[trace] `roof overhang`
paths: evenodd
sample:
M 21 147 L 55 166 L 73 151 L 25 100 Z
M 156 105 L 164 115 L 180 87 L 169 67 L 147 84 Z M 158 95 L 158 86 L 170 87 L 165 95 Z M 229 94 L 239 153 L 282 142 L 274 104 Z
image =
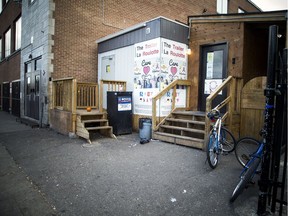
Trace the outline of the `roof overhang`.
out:
M 207 23 L 236 22 L 259 22 L 280 21 L 287 21 L 288 14 L 288 10 L 284 10 L 282 11 L 265 12 L 249 13 L 245 13 L 229 14 L 225 14 L 194 16 L 189 16 L 188 19 L 188 23 L 192 24 L 201 23 Z

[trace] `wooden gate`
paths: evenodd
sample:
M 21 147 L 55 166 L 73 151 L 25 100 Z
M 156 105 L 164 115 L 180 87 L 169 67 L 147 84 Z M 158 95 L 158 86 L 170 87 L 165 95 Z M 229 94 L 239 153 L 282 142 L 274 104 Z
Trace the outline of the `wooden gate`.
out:
M 240 133 L 240 137 L 247 136 L 253 137 L 257 139 L 261 139 L 259 132 L 263 127 L 264 119 L 265 101 L 264 90 L 266 86 L 266 77 L 256 77 L 246 83 L 242 90 L 241 95 L 241 120 Z

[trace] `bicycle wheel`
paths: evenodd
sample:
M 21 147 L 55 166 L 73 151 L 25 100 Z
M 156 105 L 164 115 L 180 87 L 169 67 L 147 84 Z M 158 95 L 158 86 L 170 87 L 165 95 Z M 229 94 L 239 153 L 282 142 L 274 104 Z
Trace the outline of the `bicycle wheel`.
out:
M 245 167 L 246 163 L 251 159 L 251 155 L 256 152 L 260 144 L 260 142 L 253 138 L 247 137 L 245 137 L 241 139 L 236 143 L 235 152 L 235 154 L 238 161 L 241 165 L 241 166 Z
M 216 168 L 216 167 L 218 163 L 218 157 L 219 155 L 217 145 L 217 134 L 215 132 L 211 132 L 209 135 L 209 139 L 208 140 L 206 154 L 207 152 L 207 158 L 209 166 L 213 169 Z
M 256 172 L 258 166 L 259 166 L 261 159 L 256 157 L 252 159 L 251 163 L 248 168 L 244 171 L 240 178 L 241 178 L 239 182 L 234 190 L 230 199 L 230 202 L 234 202 L 237 198 L 243 191 L 248 183 L 249 183 L 252 178 L 254 173 Z
M 222 148 L 223 152 L 228 152 L 228 153 L 232 152 L 235 148 L 235 146 L 236 142 L 234 137 L 231 132 L 227 129 L 223 127 L 221 129 L 221 137 L 220 141 L 222 145 Z

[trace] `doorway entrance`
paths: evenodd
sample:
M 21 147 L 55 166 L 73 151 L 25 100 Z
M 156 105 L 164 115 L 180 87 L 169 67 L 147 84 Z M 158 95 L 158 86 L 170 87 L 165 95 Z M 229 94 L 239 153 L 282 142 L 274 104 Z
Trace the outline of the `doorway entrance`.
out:
M 227 66 L 228 50 L 228 46 L 226 42 L 221 44 L 202 46 L 201 49 L 201 61 L 200 65 L 199 84 L 198 110 L 202 111 L 206 111 L 206 99 L 224 80 L 227 76 Z M 219 93 L 217 97 L 213 100 L 212 107 L 214 107 L 226 98 L 227 90 L 224 90 Z M 226 110 L 221 110 L 222 113 Z
M 39 120 L 39 110 L 40 84 L 40 77 L 41 59 L 36 59 L 25 63 L 25 116 L 32 118 L 36 120 Z

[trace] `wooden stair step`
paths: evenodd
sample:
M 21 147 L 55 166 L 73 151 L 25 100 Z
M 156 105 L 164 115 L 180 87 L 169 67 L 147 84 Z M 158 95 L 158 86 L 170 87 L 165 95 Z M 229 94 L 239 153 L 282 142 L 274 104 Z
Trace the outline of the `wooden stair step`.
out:
M 195 138 L 186 136 L 178 135 L 169 133 L 161 132 L 153 132 L 156 134 L 164 136 L 173 137 L 184 139 L 191 140 L 191 141 L 204 142 L 204 139 Z
M 195 116 L 204 117 L 206 116 L 205 112 L 195 111 L 179 111 L 181 110 L 172 112 L 172 114 L 183 115 Z
M 194 124 L 205 125 L 205 122 L 203 121 L 197 121 L 193 120 L 181 119 L 170 118 L 166 118 L 167 121 L 179 122 L 184 123 L 189 123 Z
M 174 126 L 168 125 L 160 125 L 161 128 L 164 128 L 178 130 L 186 131 L 190 132 L 199 133 L 205 134 L 205 131 L 203 130 L 189 128 L 181 127 Z
M 187 146 L 200 149 L 203 149 L 204 144 L 204 140 L 202 139 L 195 138 L 184 136 L 183 136 L 172 134 L 161 132 L 154 132 L 153 135 L 153 139 L 158 139 L 166 142 L 178 144 Z
M 99 130 L 108 129 L 112 129 L 112 127 L 110 126 L 97 126 L 95 127 L 86 127 L 85 126 L 86 130 L 90 131 L 91 130 Z
M 106 122 L 109 120 L 105 119 L 92 119 L 90 120 L 82 120 L 82 123 L 93 123 Z

